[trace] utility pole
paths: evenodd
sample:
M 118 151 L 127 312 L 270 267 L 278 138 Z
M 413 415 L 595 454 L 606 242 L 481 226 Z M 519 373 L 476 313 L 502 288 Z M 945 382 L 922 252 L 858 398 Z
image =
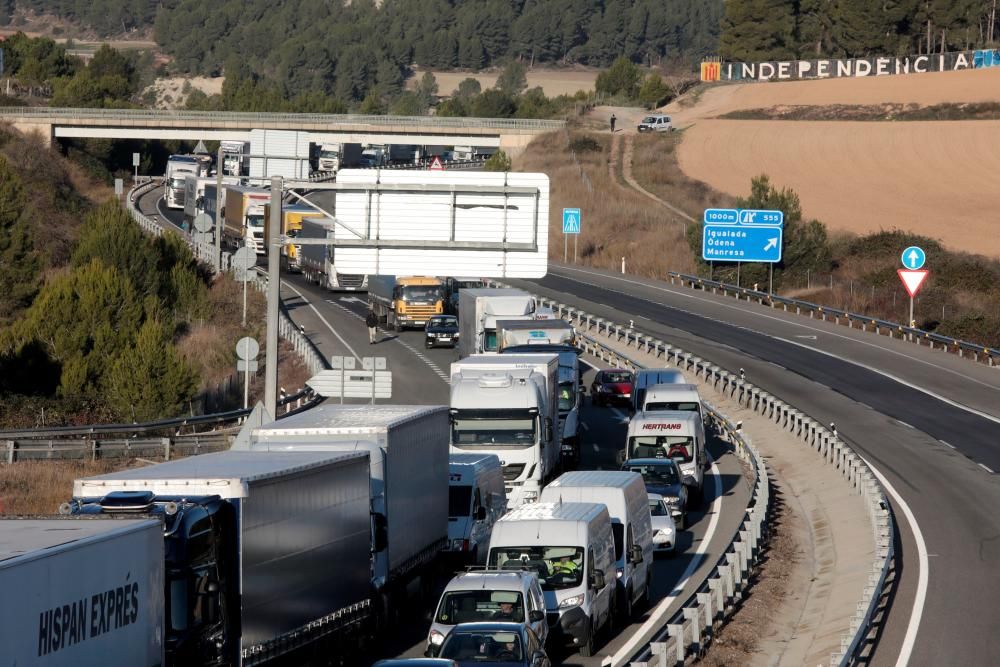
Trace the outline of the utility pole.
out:
M 282 244 L 280 239 L 282 210 L 282 177 L 271 177 L 271 194 L 270 215 L 267 221 L 269 242 L 267 247 L 268 271 L 266 329 L 265 380 L 265 407 L 272 419 L 276 416 L 277 402 L 278 327 L 280 291 L 280 256 Z
M 215 209 L 215 256 L 216 272 L 221 274 L 222 270 L 221 238 L 222 236 L 222 192 L 223 160 L 224 158 L 221 141 L 217 154 L 216 194 Z

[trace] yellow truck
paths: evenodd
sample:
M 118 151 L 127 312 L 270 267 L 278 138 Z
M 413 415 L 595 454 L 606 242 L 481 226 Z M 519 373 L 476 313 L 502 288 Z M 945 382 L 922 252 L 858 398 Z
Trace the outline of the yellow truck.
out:
M 436 277 L 400 277 L 384 275 L 376 276 L 369 276 L 368 287 L 369 305 L 380 319 L 384 321 L 389 329 L 399 331 L 408 327 L 420 328 L 425 326 L 431 316 L 444 313 L 444 283 Z
M 309 206 L 302 204 L 287 204 L 282 207 L 281 234 L 289 238 L 296 238 L 302 230 L 302 219 L 307 218 L 318 218 L 325 217 L 323 213 Z M 302 270 L 301 261 L 301 245 L 287 244 L 283 246 L 282 255 L 286 270 L 298 272 Z M 265 246 L 269 246 L 270 240 L 267 232 L 269 228 L 267 223 L 270 219 L 270 203 L 264 205 L 265 235 Z

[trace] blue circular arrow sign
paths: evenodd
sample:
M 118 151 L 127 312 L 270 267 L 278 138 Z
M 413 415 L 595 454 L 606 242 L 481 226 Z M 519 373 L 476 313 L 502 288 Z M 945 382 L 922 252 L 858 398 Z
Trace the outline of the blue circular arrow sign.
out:
M 917 270 L 923 267 L 926 260 L 926 253 L 919 247 L 916 246 L 906 247 L 901 256 L 902 265 L 909 270 Z

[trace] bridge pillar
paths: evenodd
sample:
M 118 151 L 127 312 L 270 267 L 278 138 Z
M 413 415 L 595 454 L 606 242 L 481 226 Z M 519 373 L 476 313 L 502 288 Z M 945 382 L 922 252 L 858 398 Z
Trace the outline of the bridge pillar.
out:
M 510 158 L 518 157 L 538 134 L 524 134 L 501 134 L 500 139 L 500 149 L 504 151 Z
M 11 123 L 13 128 L 26 135 L 36 134 L 40 136 L 46 147 L 51 147 L 53 140 L 53 127 L 52 123 L 46 122 L 39 122 L 27 120 L 19 120 Z

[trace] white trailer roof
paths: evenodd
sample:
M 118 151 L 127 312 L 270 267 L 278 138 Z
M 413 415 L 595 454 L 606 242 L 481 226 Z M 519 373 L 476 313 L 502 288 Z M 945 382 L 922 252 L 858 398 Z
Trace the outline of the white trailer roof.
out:
M 262 438 L 281 435 L 317 435 L 330 434 L 345 435 L 381 433 L 390 428 L 440 412 L 447 412 L 446 406 L 380 405 L 346 405 L 324 404 L 295 415 L 265 425 L 254 430 L 254 436 Z
M 590 487 L 625 488 L 634 483 L 637 478 L 642 479 L 637 473 L 631 471 L 589 470 L 587 471 L 572 471 L 564 473 L 548 484 L 546 488 L 574 487 Z
M 607 512 L 606 505 L 596 503 L 560 502 L 536 502 L 522 505 L 503 516 L 497 522 L 542 521 L 556 521 L 589 522 L 599 517 L 602 512 Z
M 101 496 L 113 491 L 136 490 L 148 490 L 161 495 L 219 495 L 226 498 L 240 498 L 248 496 L 248 484 L 335 464 L 367 454 L 350 452 L 271 452 L 228 450 L 228 451 L 192 456 L 185 459 L 76 480 L 74 484 L 74 497 Z
M 473 370 L 482 367 L 494 372 L 501 370 L 529 368 L 534 368 L 539 365 L 547 365 L 554 359 L 558 360 L 558 354 L 554 352 L 545 353 L 505 354 L 501 355 L 483 354 L 472 355 L 452 364 L 453 369 L 457 366 L 460 371 Z
M 7 560 L 45 550 L 57 549 L 64 545 L 76 544 L 84 540 L 94 541 L 112 534 L 129 532 L 145 528 L 149 524 L 159 524 L 159 520 L 149 519 L 120 519 L 79 517 L 75 518 L 53 518 L 32 519 L 0 519 L 0 568 Z

